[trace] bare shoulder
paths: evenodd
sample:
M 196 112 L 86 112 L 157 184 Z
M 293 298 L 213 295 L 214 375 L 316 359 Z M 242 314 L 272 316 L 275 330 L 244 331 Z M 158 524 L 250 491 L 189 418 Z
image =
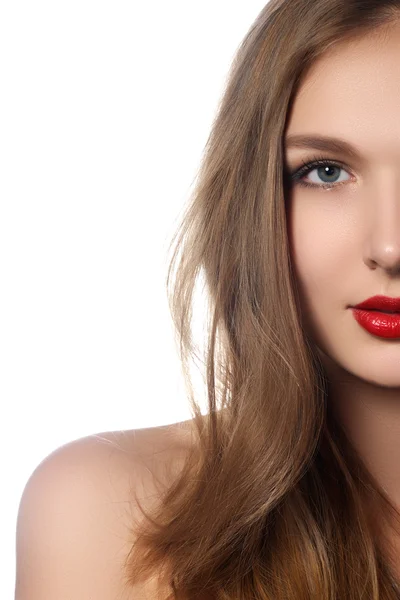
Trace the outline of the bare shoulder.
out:
M 179 465 L 191 443 L 193 427 L 190 420 L 161 427 L 101 433 L 76 440 L 58 448 L 42 461 L 31 475 L 25 487 L 20 503 L 17 522 L 17 564 L 15 600 L 42 600 L 92 597 L 99 600 L 140 598 L 154 600 L 157 596 L 150 589 L 136 590 L 134 596 L 125 596 L 122 585 L 123 563 L 130 548 L 129 527 L 136 508 L 133 504 L 133 488 L 146 509 L 156 498 L 155 480 L 172 471 L 164 468 Z
M 135 477 L 134 483 L 137 492 L 140 487 L 138 477 L 144 478 L 145 491 L 149 491 L 149 485 L 152 493 L 155 479 L 172 476 L 177 470 L 193 442 L 194 425 L 192 420 L 189 420 L 159 427 L 153 427 L 140 429 L 99 433 L 89 437 L 93 441 L 95 441 L 99 457 L 111 452 L 113 457 L 117 461 L 122 474 L 126 475 L 121 482 L 123 492 L 128 492 L 131 478 Z M 165 479 L 164 483 L 169 484 L 169 479 Z
M 144 498 L 149 499 L 147 505 L 153 499 L 157 502 L 157 489 L 156 484 L 169 485 L 173 476 L 178 473 L 183 460 L 192 444 L 194 428 L 193 422 L 190 420 L 159 427 L 154 427 L 132 430 L 100 433 L 90 437 L 96 442 L 98 455 L 103 467 L 103 476 L 107 477 L 110 470 L 105 468 L 104 455 L 110 454 L 113 458 L 113 464 L 114 474 L 119 473 L 119 484 L 118 493 L 132 498 L 131 491 L 133 486 L 140 499 Z
M 122 455 L 127 455 L 131 456 L 139 451 L 141 455 L 158 454 L 167 455 L 171 452 L 174 456 L 176 452 L 185 451 L 190 445 L 193 438 L 194 426 L 192 420 L 189 420 L 162 426 L 138 429 L 107 432 L 96 434 L 83 439 L 94 439 L 102 445 L 118 448 Z

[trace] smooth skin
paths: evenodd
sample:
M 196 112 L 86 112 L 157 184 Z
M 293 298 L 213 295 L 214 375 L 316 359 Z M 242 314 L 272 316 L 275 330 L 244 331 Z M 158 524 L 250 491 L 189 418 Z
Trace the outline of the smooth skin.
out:
M 123 563 L 131 546 L 128 528 L 142 517 L 131 490 L 136 492 L 144 508 L 148 509 L 157 502 L 158 492 L 156 481 L 169 485 L 173 474 L 178 474 L 190 440 L 191 420 L 160 427 L 103 433 L 86 437 L 69 443 L 55 450 L 39 464 L 27 482 L 19 506 L 16 537 L 16 575 L 15 600 L 158 600 L 161 593 L 154 580 L 127 590 L 123 584 Z
M 318 156 L 339 161 L 349 168 L 327 171 L 330 178 L 324 176 L 324 169 L 316 168 L 305 176 L 305 181 L 321 186 L 329 182 L 336 182 L 334 189 L 308 188 L 292 183 L 288 208 L 291 250 L 301 293 L 302 308 L 308 332 L 316 342 L 331 384 L 331 400 L 348 434 L 370 469 L 396 506 L 400 509 L 400 339 L 383 339 L 366 332 L 355 320 L 349 307 L 377 294 L 400 298 L 400 71 L 400 24 L 351 42 L 338 45 L 315 64 L 302 83 L 288 120 L 285 140 L 297 133 L 341 138 L 358 150 L 359 158 L 349 157 L 344 152 L 319 151 L 284 146 L 287 169 L 294 170 Z M 398 573 L 400 577 L 400 561 L 398 557 Z
M 348 168 L 338 172 L 337 181 L 345 183 L 330 190 L 304 188 L 293 184 L 288 208 L 291 249 L 299 283 L 306 325 L 317 344 L 331 381 L 332 401 L 356 446 L 373 473 L 395 503 L 400 507 L 400 341 L 374 337 L 359 326 L 348 307 L 376 294 L 400 298 L 400 73 L 400 24 L 365 38 L 337 46 L 317 62 L 304 79 L 288 119 L 286 134 L 315 134 L 342 138 L 358 149 L 359 159 L 349 158 L 342 153 L 322 152 L 323 156 L 347 164 Z M 65 445 L 43 462 L 31 477 L 24 492 L 18 517 L 16 600 L 69 600 L 73 598 L 124 599 L 120 585 L 121 565 L 128 547 L 125 540 L 131 485 L 139 486 L 142 499 L 154 492 L 152 480 L 157 465 L 175 461 L 182 455 L 182 431 L 170 426 L 140 432 L 108 433 L 104 442 L 94 436 Z M 285 157 L 289 168 L 296 169 L 305 159 L 312 161 L 319 152 L 287 148 Z M 158 591 L 149 588 L 135 591 L 131 598 L 156 600 Z M 315 170 L 305 178 L 318 185 L 326 183 Z M 106 443 L 116 439 L 127 444 L 124 450 L 114 450 Z

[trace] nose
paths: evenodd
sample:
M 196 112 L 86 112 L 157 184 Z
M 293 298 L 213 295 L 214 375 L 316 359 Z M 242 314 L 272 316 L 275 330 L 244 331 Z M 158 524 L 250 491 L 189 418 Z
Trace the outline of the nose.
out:
M 370 269 L 375 269 L 380 268 L 391 276 L 396 276 L 400 274 L 400 192 L 396 200 L 397 206 L 383 214 L 383 209 L 378 216 L 374 215 L 373 223 L 370 226 L 370 235 L 367 237 L 364 256 L 364 261 Z

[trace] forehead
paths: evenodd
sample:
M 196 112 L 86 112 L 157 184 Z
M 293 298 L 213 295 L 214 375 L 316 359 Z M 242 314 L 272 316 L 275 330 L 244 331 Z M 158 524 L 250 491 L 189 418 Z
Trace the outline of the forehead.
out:
M 384 32 L 378 31 L 366 37 L 340 44 L 316 61 L 304 78 L 294 100 L 288 120 L 285 139 L 290 135 L 309 133 L 343 138 L 366 151 L 386 153 L 395 150 L 400 154 L 400 72 L 398 68 L 400 61 L 400 24 Z

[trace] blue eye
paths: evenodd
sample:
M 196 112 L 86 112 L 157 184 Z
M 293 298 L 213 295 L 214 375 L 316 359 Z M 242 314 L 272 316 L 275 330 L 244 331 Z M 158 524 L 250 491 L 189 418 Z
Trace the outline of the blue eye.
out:
M 292 181 L 296 184 L 304 187 L 313 188 L 331 189 L 345 183 L 350 180 L 331 183 L 327 182 L 320 185 L 315 183 L 310 183 L 303 180 L 305 176 L 315 170 L 320 170 L 319 177 L 335 178 L 337 175 L 328 172 L 328 167 L 331 172 L 334 170 L 345 170 L 344 166 L 336 163 L 328 159 L 317 159 L 312 162 L 304 163 L 302 167 L 296 171 L 292 172 L 290 175 Z

